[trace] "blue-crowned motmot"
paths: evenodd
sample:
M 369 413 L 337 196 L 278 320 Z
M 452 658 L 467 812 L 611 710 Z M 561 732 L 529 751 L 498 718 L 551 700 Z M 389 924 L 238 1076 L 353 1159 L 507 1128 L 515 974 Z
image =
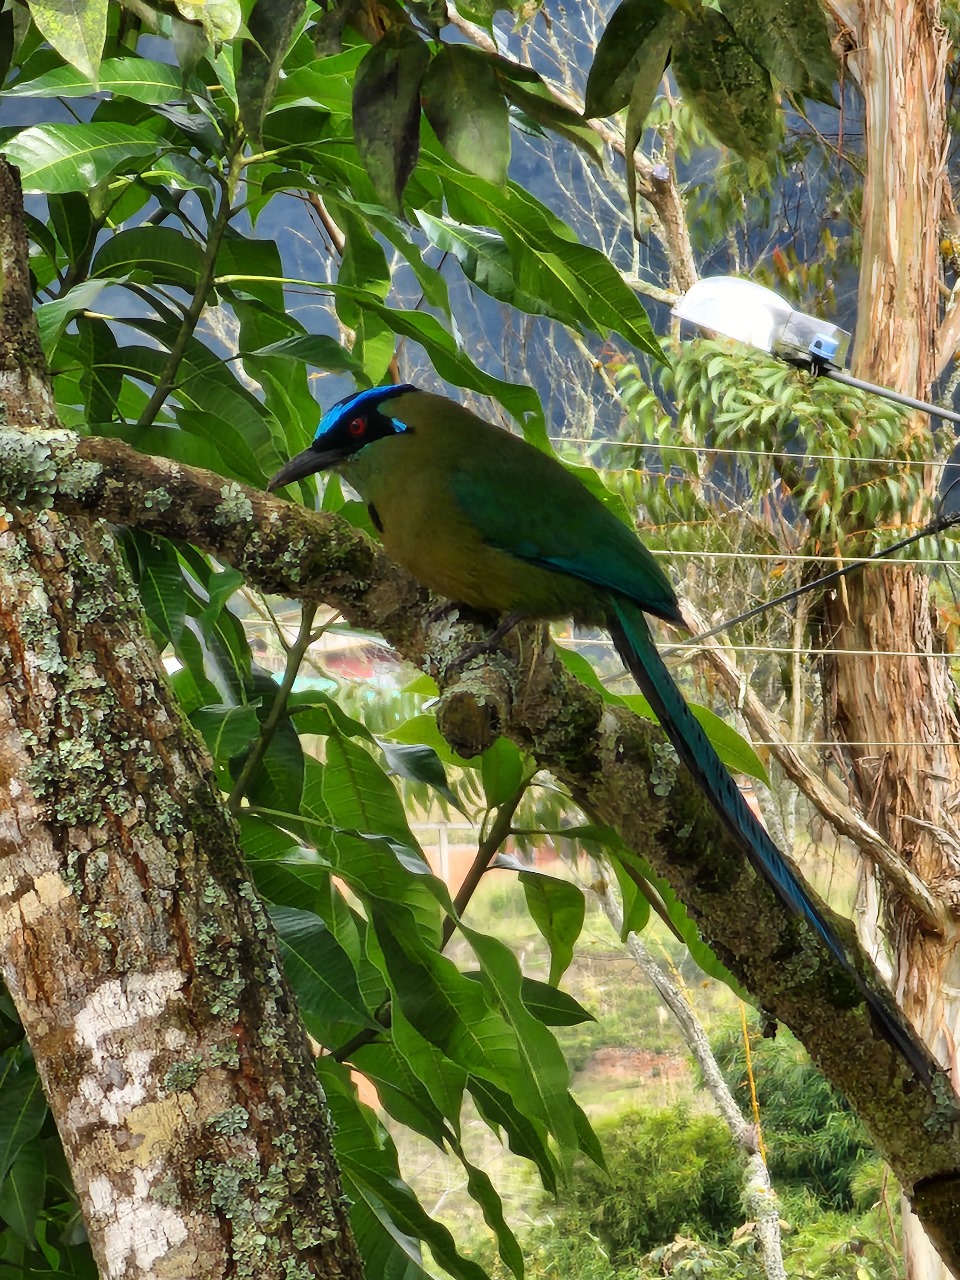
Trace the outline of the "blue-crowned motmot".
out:
M 573 619 L 604 627 L 659 719 L 661 727 L 750 862 L 789 908 L 809 922 L 855 979 L 881 1031 L 926 1079 L 930 1066 L 884 1000 L 866 986 L 804 886 L 752 812 L 680 692 L 651 639 L 644 612 L 685 627 L 675 592 L 656 560 L 636 536 L 555 459 L 443 397 L 403 384 L 366 390 L 337 402 L 321 419 L 311 446 L 290 460 L 269 482 L 272 490 L 328 468 L 336 469 L 362 497 L 389 554 L 423 584 L 454 600 L 511 619 Z

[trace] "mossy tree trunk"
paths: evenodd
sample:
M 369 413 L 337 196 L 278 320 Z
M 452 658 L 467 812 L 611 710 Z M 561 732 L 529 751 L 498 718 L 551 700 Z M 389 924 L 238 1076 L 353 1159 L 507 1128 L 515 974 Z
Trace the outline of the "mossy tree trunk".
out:
M 95 1258 L 104 1277 L 360 1277 L 332 1152 L 326 1110 L 303 1029 L 284 979 L 271 924 L 240 860 L 235 830 L 212 778 L 206 751 L 179 712 L 107 524 L 90 520 L 4 513 L 0 533 L 0 966 L 25 1028 L 79 1193 Z M 57 425 L 31 307 L 21 200 L 12 170 L 0 163 L 0 404 L 7 423 L 35 431 Z

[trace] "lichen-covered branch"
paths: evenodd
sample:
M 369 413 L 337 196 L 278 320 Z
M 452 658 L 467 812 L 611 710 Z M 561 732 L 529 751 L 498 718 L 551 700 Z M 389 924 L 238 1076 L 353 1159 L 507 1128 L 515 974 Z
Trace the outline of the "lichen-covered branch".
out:
M 455 747 L 468 756 L 506 732 L 560 779 L 586 810 L 618 831 L 680 894 L 718 954 L 772 1016 L 791 1027 L 824 1071 L 852 1102 L 947 1256 L 960 1265 L 960 1110 L 946 1077 L 937 1076 L 932 1088 L 924 1087 L 874 1027 L 854 983 L 813 932 L 787 913 L 774 894 L 754 874 L 653 725 L 609 705 L 574 680 L 543 646 L 538 628 L 521 628 L 495 653 L 458 666 L 464 648 L 482 633 L 482 624 L 448 614 L 437 621 L 436 601 L 364 536 L 335 515 L 312 512 L 202 470 L 136 452 L 120 442 L 55 433 L 26 442 L 17 430 L 0 430 L 0 500 L 89 514 L 191 542 L 244 572 L 260 589 L 333 605 L 355 626 L 377 630 L 408 659 L 437 676 L 443 690 L 437 713 L 441 728 Z M 831 925 L 857 955 L 852 926 L 835 918 Z

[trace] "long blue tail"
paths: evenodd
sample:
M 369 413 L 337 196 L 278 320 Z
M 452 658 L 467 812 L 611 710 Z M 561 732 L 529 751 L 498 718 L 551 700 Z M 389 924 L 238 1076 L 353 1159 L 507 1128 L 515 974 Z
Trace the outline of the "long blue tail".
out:
M 608 627 L 618 653 L 654 710 L 665 734 L 710 801 L 730 833 L 757 872 L 770 884 L 786 906 L 810 924 L 854 979 L 866 1001 L 881 1034 L 900 1051 L 921 1078 L 928 1082 L 932 1079 L 932 1061 L 884 999 L 866 985 L 841 944 L 822 917 L 809 892 L 754 815 L 687 704 L 653 642 L 644 616 L 637 606 L 619 597 L 611 597 Z

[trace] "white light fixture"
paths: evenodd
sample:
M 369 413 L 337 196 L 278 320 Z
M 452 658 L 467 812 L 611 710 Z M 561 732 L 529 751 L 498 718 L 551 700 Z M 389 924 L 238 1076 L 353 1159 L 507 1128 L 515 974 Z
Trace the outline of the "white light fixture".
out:
M 772 290 L 745 279 L 723 276 L 704 278 L 696 283 L 675 305 L 673 314 L 704 331 L 729 337 L 778 356 L 813 373 L 884 398 L 907 407 L 960 424 L 960 414 L 932 403 L 906 396 L 887 388 L 855 378 L 840 367 L 846 358 L 850 337 L 848 332 L 831 323 L 796 310 Z

